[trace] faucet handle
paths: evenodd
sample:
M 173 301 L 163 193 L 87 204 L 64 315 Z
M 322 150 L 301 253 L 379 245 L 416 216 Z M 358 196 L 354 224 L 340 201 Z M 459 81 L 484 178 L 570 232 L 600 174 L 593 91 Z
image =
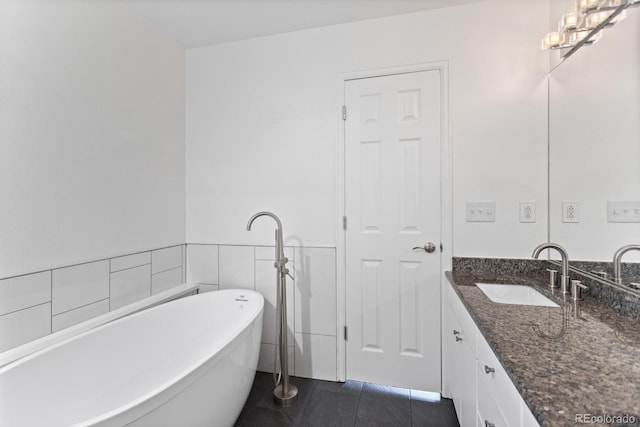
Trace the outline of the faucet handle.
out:
M 574 301 L 580 301 L 584 299 L 582 295 L 582 290 L 587 290 L 588 288 L 586 285 L 582 284 L 580 280 L 571 280 L 571 285 Z
M 295 282 L 295 279 L 290 272 L 290 270 L 289 269 L 285 269 L 285 272 L 287 276 L 291 278 L 291 280 L 294 280 Z
M 595 274 L 606 280 L 608 279 L 609 273 L 605 271 L 601 270 L 597 271 L 591 271 L 591 273 Z

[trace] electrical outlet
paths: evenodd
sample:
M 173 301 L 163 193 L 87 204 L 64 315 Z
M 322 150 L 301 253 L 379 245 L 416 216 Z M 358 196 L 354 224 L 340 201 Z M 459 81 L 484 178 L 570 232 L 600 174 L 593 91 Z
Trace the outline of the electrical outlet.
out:
M 580 219 L 579 201 L 562 201 L 562 222 L 567 223 L 578 223 Z
M 607 221 L 610 223 L 627 223 L 640 222 L 640 201 L 607 201 Z
M 487 202 L 466 202 L 466 222 L 495 222 L 495 216 L 496 204 L 492 201 Z
M 536 222 L 536 205 L 535 201 L 521 201 L 519 207 L 519 219 L 521 223 L 532 223 Z

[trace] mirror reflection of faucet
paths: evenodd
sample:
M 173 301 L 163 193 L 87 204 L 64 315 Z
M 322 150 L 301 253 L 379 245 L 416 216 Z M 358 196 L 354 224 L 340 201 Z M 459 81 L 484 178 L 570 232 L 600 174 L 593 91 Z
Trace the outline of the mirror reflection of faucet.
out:
M 587 290 L 588 288 L 587 286 L 583 284 L 580 280 L 571 280 L 571 291 L 573 296 L 573 300 L 576 302 L 581 301 L 584 299 L 582 293 L 583 290 Z
M 552 290 L 553 294 L 553 290 L 559 288 L 558 275 L 558 271 L 554 269 L 546 269 L 549 273 L 549 285 Z
M 613 279 L 616 283 L 621 285 L 623 284 L 622 273 L 622 269 L 621 260 L 623 255 L 627 252 L 633 250 L 640 250 L 640 245 L 633 244 L 623 246 L 617 250 L 614 254 L 613 259 L 613 274 L 614 278 Z

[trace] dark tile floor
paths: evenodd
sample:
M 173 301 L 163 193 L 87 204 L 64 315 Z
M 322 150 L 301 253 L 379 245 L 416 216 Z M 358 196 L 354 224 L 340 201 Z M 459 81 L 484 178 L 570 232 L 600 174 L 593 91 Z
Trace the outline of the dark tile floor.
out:
M 272 393 L 274 387 L 272 374 L 257 372 L 251 392 L 243 410 L 236 423 L 235 427 L 245 427 L 258 426 L 263 427 L 298 426 L 305 427 L 319 426 L 323 427 L 336 426 L 365 427 L 383 426 L 394 427 L 414 426 L 429 427 L 459 427 L 453 403 L 450 399 L 438 399 L 437 395 L 411 390 L 354 381 L 339 383 L 291 377 L 290 382 L 299 388 L 298 399 L 291 408 L 281 408 L 274 403 Z

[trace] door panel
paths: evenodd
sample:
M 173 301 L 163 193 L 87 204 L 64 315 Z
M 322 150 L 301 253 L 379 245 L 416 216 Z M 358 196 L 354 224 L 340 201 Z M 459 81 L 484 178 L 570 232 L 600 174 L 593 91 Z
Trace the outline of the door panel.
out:
M 348 224 L 346 232 L 346 314 L 349 337 L 347 344 L 347 378 L 405 387 L 440 391 L 440 250 L 430 253 L 420 249 L 430 242 L 440 245 L 441 221 L 440 151 L 441 147 L 440 90 L 440 71 L 434 70 L 346 81 L 345 89 L 348 118 L 345 125 L 345 207 Z

